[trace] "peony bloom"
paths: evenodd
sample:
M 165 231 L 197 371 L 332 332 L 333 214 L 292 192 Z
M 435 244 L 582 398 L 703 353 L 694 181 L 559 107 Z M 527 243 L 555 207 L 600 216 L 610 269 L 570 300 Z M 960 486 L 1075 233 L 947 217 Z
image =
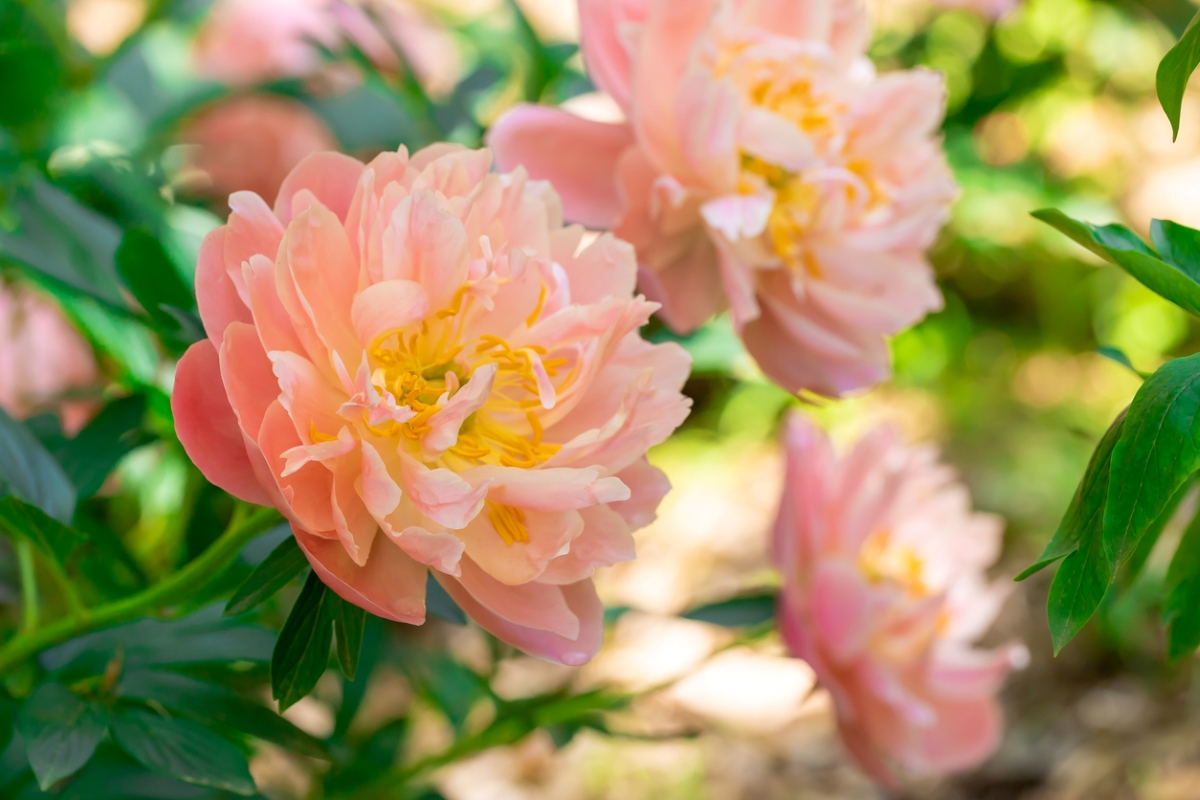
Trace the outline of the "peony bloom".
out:
M 617 125 L 585 120 L 552 108 L 520 105 L 499 120 L 488 137 L 502 169 L 524 164 L 532 177 L 552 180 L 562 195 L 568 217 L 593 227 L 608 228 L 637 248 L 644 293 L 663 304 L 662 316 L 673 329 L 684 334 L 725 308 L 763 372 L 786 388 L 836 395 L 873 384 L 890 372 L 886 340 L 943 303 L 924 253 L 934 240 L 956 190 L 936 136 L 945 103 L 942 81 L 937 73 L 918 70 L 877 76 L 864 53 L 868 31 L 863 8 L 854 0 L 579 0 L 583 53 L 593 81 L 619 104 L 628 121 Z
M 92 349 L 52 302 L 16 284 L 0 284 L 0 405 L 14 418 L 23 419 L 45 412 L 57 413 L 66 434 L 72 436 L 82 429 L 96 409 L 95 401 L 69 396 L 97 389 L 99 377 Z
M 319 117 L 298 101 L 274 95 L 249 95 L 216 102 L 201 111 L 187 123 L 180 135 L 180 140 L 196 148 L 191 164 L 207 176 L 209 184 L 205 192 L 224 199 L 236 191 L 250 191 L 262 196 L 273 197 L 290 171 L 307 156 L 318 151 L 336 149 L 338 144 L 332 132 Z
M 391 74 L 402 69 L 397 47 L 428 91 L 438 95 L 452 89 L 461 70 L 459 53 L 449 34 L 407 0 L 217 0 L 198 36 L 193 51 L 193 62 L 198 75 L 235 86 L 244 86 L 284 78 L 307 78 L 322 73 L 334 88 L 349 88 L 360 80 L 357 71 L 347 64 L 325 65 L 321 48 L 336 51 L 350 43 L 380 70 Z
M 298 542 L 325 583 L 342 597 L 384 618 L 422 624 L 427 569 L 483 628 L 527 652 L 568 664 L 582 664 L 596 652 L 602 639 L 602 608 L 590 579 L 595 567 L 634 558 L 632 530 L 649 522 L 669 484 L 645 458 L 647 448 L 666 439 L 685 417 L 691 403 L 680 394 L 690 363 L 682 348 L 646 343 L 636 332 L 658 306 L 633 295 L 637 266 L 630 246 L 606 235 L 581 250 L 582 228 L 562 226 L 559 200 L 549 185 L 527 181 L 525 173 L 491 174 L 491 153 L 438 144 L 412 155 L 386 152 L 367 165 L 335 152 L 310 155 L 284 182 L 273 209 L 250 192 L 231 196 L 229 223 L 207 236 L 200 255 L 196 281 L 200 313 L 209 338 L 192 346 L 179 363 L 172 403 L 179 437 L 193 460 L 212 482 L 249 502 L 275 505 L 288 517 Z
M 973 767 L 994 751 L 1004 727 L 996 693 L 1006 674 L 1029 658 L 1023 646 L 1015 644 L 988 652 L 970 646 L 988 628 L 1007 594 L 1008 583 L 988 583 L 983 572 L 998 556 L 1002 531 L 1000 518 L 971 511 L 969 494 L 931 448 L 906 448 L 890 428 L 877 429 L 859 442 L 850 453 L 838 458 L 825 434 L 798 412 L 789 421 L 786 436 L 787 468 L 783 499 L 774 534 L 774 559 L 785 577 L 779 605 L 781 632 L 792 653 L 808 662 L 833 697 L 843 742 L 862 767 L 879 781 L 892 784 L 897 769 L 916 774 L 939 774 Z
M 305 77 L 317 71 L 323 60 L 316 44 L 335 49 L 341 41 L 338 25 L 329 0 L 218 0 L 211 9 L 197 37 L 192 56 L 197 73 L 206 78 L 237 86 L 244 86 L 277 79 Z

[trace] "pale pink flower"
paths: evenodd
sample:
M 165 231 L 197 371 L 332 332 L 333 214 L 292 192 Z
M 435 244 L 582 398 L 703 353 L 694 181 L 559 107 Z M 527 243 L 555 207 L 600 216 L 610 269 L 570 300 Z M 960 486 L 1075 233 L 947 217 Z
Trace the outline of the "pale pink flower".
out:
M 688 332 L 725 308 L 764 372 L 787 389 L 835 395 L 873 384 L 890 372 L 886 337 L 911 325 L 943 303 L 925 255 L 947 214 L 956 189 L 936 136 L 945 101 L 940 75 L 922 69 L 877 76 L 864 53 L 868 33 L 864 10 L 855 0 L 579 0 L 584 55 L 591 77 L 623 109 L 627 122 L 615 125 L 585 120 L 549 107 L 519 106 L 498 121 L 488 137 L 502 169 L 524 164 L 532 177 L 551 179 L 563 197 L 568 218 L 613 231 L 638 249 L 643 291 L 663 304 L 663 318 L 678 332 Z
M 524 172 L 490 174 L 491 152 L 438 144 L 414 154 L 386 152 L 367 165 L 335 152 L 311 155 L 284 182 L 273 209 L 254 193 L 233 194 L 229 223 L 207 236 L 197 269 L 197 300 L 208 338 L 192 346 L 179 363 L 172 401 L 179 439 L 210 481 L 249 502 L 276 505 L 291 521 L 296 539 L 325 583 L 344 598 L 384 618 L 422 624 L 427 569 L 479 625 L 527 652 L 570 665 L 587 661 L 601 645 L 603 612 L 590 578 L 596 567 L 634 558 L 632 530 L 650 522 L 669 484 L 645 458 L 647 448 L 666 439 L 685 417 L 691 403 L 680 394 L 690 363 L 681 347 L 649 344 L 636 333 L 657 306 L 633 294 L 637 266 L 630 246 L 608 235 L 581 249 L 582 228 L 563 227 L 558 197 L 547 184 L 527 181 Z
M 196 71 L 203 77 L 237 86 L 243 86 L 277 79 L 305 77 L 315 72 L 323 61 L 317 44 L 333 49 L 341 43 L 341 35 L 330 0 L 218 0 L 211 9 L 197 37 L 192 54 Z
M 86 424 L 97 408 L 97 401 L 87 399 L 86 395 L 98 389 L 99 377 L 92 349 L 52 302 L 18 285 L 0 283 L 0 406 L 14 418 L 23 419 L 45 412 L 57 413 L 66 434 L 71 437 Z
M 1028 660 L 1027 651 L 1018 643 L 987 652 L 971 647 L 996 617 L 1011 582 L 989 583 L 983 572 L 999 557 L 1003 522 L 995 516 L 972 512 L 968 491 L 931 448 L 906 448 L 891 428 L 876 428 L 845 455 L 837 457 L 826 435 L 801 414 L 792 415 L 786 431 L 787 469 L 782 503 L 774 534 L 774 559 L 785 577 L 779 603 L 780 631 L 792 652 L 809 663 L 834 700 L 841 735 L 851 754 L 869 774 L 888 785 L 900 774 L 940 774 L 974 767 L 994 751 L 1002 735 L 1004 721 L 995 695 L 1008 672 Z
M 360 79 L 353 66 L 325 64 L 321 48 L 336 52 L 352 44 L 380 71 L 397 73 L 402 66 L 397 47 L 427 90 L 437 94 L 451 90 L 460 72 L 460 55 L 449 34 L 415 6 L 403 0 L 217 0 L 198 35 L 193 50 L 193 62 L 198 75 L 240 87 L 283 78 L 307 78 L 323 74 L 336 89 L 355 85 Z
M 307 156 L 315 152 L 337 148 L 338 143 L 333 133 L 318 116 L 298 101 L 274 95 L 248 95 L 219 101 L 204 108 L 186 124 L 180 134 L 180 142 L 195 146 L 190 165 L 204 173 L 208 183 L 205 192 L 224 199 L 236 191 L 251 191 L 262 196 L 273 197 L 291 170 Z

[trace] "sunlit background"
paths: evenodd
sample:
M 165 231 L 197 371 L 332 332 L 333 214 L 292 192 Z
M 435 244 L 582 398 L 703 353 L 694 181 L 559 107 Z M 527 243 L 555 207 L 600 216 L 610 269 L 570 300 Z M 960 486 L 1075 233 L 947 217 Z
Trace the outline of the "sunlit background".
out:
M 844 441 L 873 421 L 889 419 L 912 440 L 935 440 L 969 483 L 977 506 L 1007 518 L 1006 554 L 995 575 L 1014 575 L 1033 560 L 1055 528 L 1098 436 L 1140 385 L 1135 373 L 1112 357 L 1118 349 L 1141 372 L 1200 345 L 1200 330 L 1186 314 L 1027 215 L 1050 204 L 1092 222 L 1124 221 L 1143 233 L 1154 216 L 1200 226 L 1200 94 L 1186 98 L 1179 143 L 1154 97 L 1154 68 L 1196 9 L 1183 0 L 1029 0 L 993 22 L 978 11 L 907 0 L 875 0 L 874 57 L 880 70 L 925 65 L 945 72 L 949 94 L 944 141 L 963 193 L 934 255 L 947 308 L 894 341 L 895 380 L 863 396 L 809 409 Z M 449 800 L 873 798 L 882 795 L 845 760 L 835 736 L 830 703 L 802 662 L 788 658 L 773 635 L 739 639 L 728 629 L 676 617 L 690 607 L 775 586 L 765 547 L 782 474 L 776 438 L 782 412 L 798 402 L 762 379 L 725 322 L 718 319 L 686 342 L 697 364 L 687 390 L 697 404 L 682 432 L 651 454 L 675 484 L 655 523 L 638 535 L 639 560 L 607 571 L 599 583 L 614 625 L 596 662 L 577 671 L 492 649 L 478 631 L 441 622 L 388 636 L 357 716 L 338 720 L 343 684 L 332 676 L 286 716 L 318 736 L 346 724 L 371 741 L 379 760 L 411 760 L 442 749 L 452 726 L 479 727 L 491 712 L 453 665 L 413 667 L 444 644 L 457 662 L 491 678 L 498 694 L 511 699 L 563 687 L 612 686 L 637 695 L 631 705 L 608 716 L 607 730 L 538 731 L 517 746 L 496 748 L 442 771 L 437 785 Z M 50 172 L 134 216 L 167 200 L 165 239 L 181 263 L 192 263 L 200 240 L 225 214 L 221 199 L 252 164 L 268 161 L 302 129 L 311 149 L 336 146 L 359 156 L 443 138 L 476 145 L 488 124 L 519 99 L 568 102 L 582 114 L 603 118 L 614 110 L 591 90 L 574 47 L 578 23 L 570 0 L 519 0 L 532 32 L 499 0 L 436 0 L 383 2 L 418 86 L 408 105 L 350 68 L 279 80 L 254 93 L 296 113 L 280 137 L 232 154 L 215 145 L 229 121 L 211 118 L 228 91 L 196 75 L 191 44 L 206 4 L 157 20 L 133 48 L 121 43 L 154 10 L 148 0 L 75 0 L 69 4 L 71 34 L 92 53 L 117 59 L 107 80 L 57 111 Z M 1194 664 L 1163 667 L 1156 616 L 1165 564 L 1153 557 L 1136 590 L 1112 605 L 1057 659 L 1051 659 L 1043 609 L 1049 575 L 1017 586 L 991 639 L 1022 638 L 1034 653 L 1031 667 L 1011 679 L 1005 697 L 1010 729 L 999 753 L 975 773 L 913 789 L 921 798 L 1139 798 L 1177 800 L 1200 797 L 1200 695 L 1190 688 Z M 119 478 L 139 492 L 128 497 L 126 525 L 135 555 L 152 574 L 205 546 L 172 521 L 180 504 L 197 503 L 197 476 L 179 452 L 152 444 L 128 456 Z M 307 798 L 320 765 L 264 746 L 251 766 L 269 798 Z M 147 380 L 170 386 L 149 342 L 115 331 L 107 356 Z M 118 177 L 152 153 L 157 196 L 121 195 Z M 449 687 L 415 691 L 409 679 L 418 668 L 438 669 Z M 413 113 L 428 97 L 441 105 L 432 120 Z M 407 731 L 381 736 L 407 711 Z

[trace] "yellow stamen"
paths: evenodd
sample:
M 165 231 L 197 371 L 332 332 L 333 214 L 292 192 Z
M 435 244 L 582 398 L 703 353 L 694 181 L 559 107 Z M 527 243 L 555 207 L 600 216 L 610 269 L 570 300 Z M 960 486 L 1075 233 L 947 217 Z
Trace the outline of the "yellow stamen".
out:
M 314 443 L 321 443 L 337 441 L 337 436 L 324 433 L 318 430 L 315 424 L 315 420 L 310 420 L 310 440 Z
M 543 308 L 547 293 L 544 281 L 540 287 L 539 297 L 536 305 L 532 313 L 526 318 L 526 327 L 532 327 L 538 318 Z
M 522 509 L 487 501 L 488 517 L 499 535 L 506 544 L 511 546 L 516 542 L 529 543 L 529 534 L 525 522 L 525 516 Z

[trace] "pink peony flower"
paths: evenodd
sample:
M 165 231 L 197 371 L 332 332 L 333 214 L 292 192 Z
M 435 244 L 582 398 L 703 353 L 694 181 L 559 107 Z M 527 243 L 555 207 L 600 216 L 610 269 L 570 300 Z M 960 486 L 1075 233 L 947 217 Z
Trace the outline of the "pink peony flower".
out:
M 211 9 L 197 37 L 192 55 L 196 72 L 203 77 L 237 86 L 244 86 L 277 79 L 305 77 L 313 73 L 321 66 L 322 60 L 317 44 L 333 49 L 339 45 L 342 38 L 329 0 L 218 0 Z
M 602 639 L 602 608 L 590 579 L 595 567 L 634 558 L 632 530 L 649 522 L 669 484 L 645 458 L 647 448 L 666 439 L 687 415 L 690 404 L 680 393 L 690 362 L 680 347 L 648 344 L 636 332 L 658 306 L 633 295 L 637 266 L 630 246 L 608 235 L 581 249 L 582 228 L 562 226 L 559 198 L 547 184 L 527 181 L 524 172 L 490 174 L 491 152 L 438 144 L 414 154 L 386 152 L 367 165 L 335 152 L 311 155 L 288 176 L 272 209 L 254 193 L 233 194 L 229 222 L 205 239 L 196 275 L 199 310 L 209 338 L 192 346 L 179 363 L 172 402 L 179 438 L 208 479 L 246 501 L 275 505 L 291 520 L 296 539 L 325 583 L 344 598 L 384 618 L 422 624 L 427 569 L 478 624 L 526 652 L 567 664 L 582 664 L 596 652 Z
M 224 198 L 237 191 L 250 191 L 263 196 L 274 196 L 289 173 L 304 158 L 314 152 L 338 148 L 337 140 L 322 120 L 300 102 L 275 95 L 249 95 L 216 102 L 202 110 L 186 124 L 180 135 L 180 141 L 197 147 L 191 164 L 208 178 L 207 193 Z
M 99 377 L 92 349 L 52 302 L 16 284 L 0 284 L 0 404 L 13 418 L 24 419 L 39 413 L 52 412 L 59 416 L 64 432 L 69 436 L 75 435 L 95 413 L 97 403 L 78 395 L 98 388 Z
M 941 77 L 925 69 L 877 76 L 864 53 L 868 28 L 862 6 L 853 0 L 579 0 L 583 51 L 592 79 L 620 105 L 628 121 L 620 125 L 584 120 L 550 107 L 519 106 L 497 121 L 488 138 L 502 169 L 524 164 L 532 177 L 551 179 L 562 195 L 568 217 L 593 227 L 608 228 L 635 245 L 641 264 L 641 286 L 648 296 L 663 303 L 662 315 L 672 329 L 687 333 L 724 308 L 765 373 L 786 388 L 837 395 L 878 382 L 890 372 L 886 336 L 900 332 L 943 303 L 924 254 L 935 238 L 956 190 L 936 136 L 945 103 Z
M 969 494 L 931 448 L 906 448 L 890 428 L 875 429 L 843 457 L 836 456 L 827 436 L 798 412 L 790 418 L 786 434 L 787 468 L 783 498 L 774 534 L 774 559 L 785 577 L 779 605 L 781 633 L 792 652 L 809 663 L 832 696 L 842 737 L 851 754 L 868 773 L 885 784 L 894 783 L 897 768 L 913 774 L 938 774 L 971 768 L 991 754 L 999 743 L 1003 725 L 996 694 L 1004 676 L 1029 658 L 1019 643 L 986 652 L 971 647 L 996 616 L 1011 584 L 987 582 L 983 571 L 998 558 L 1003 522 L 995 516 L 971 512 Z

